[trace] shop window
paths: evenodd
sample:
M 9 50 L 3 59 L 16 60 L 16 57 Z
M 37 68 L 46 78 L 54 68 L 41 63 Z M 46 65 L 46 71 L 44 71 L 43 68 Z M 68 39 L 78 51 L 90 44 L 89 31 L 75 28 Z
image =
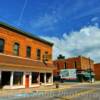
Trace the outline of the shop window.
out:
M 4 51 L 4 40 L 2 39 L 0 39 L 0 53 L 3 53 Z
M 23 72 L 14 72 L 13 79 L 13 84 L 16 85 L 23 85 Z
M 44 73 L 40 73 L 40 81 L 41 83 L 45 83 L 44 77 Z
M 53 74 L 49 73 L 46 73 L 46 82 L 48 83 L 52 82 L 51 79 L 51 75 Z
M 26 52 L 26 57 L 30 58 L 31 56 L 31 47 L 28 46 Z
M 18 56 L 19 54 L 19 44 L 17 43 L 15 43 L 13 49 L 14 55 Z
M 34 84 L 34 83 L 38 83 L 39 79 L 38 81 L 39 76 L 38 78 L 39 74 L 38 72 L 32 72 L 32 79 L 31 83 Z
M 41 50 L 39 49 L 38 48 L 36 52 L 37 56 L 37 60 L 40 60 L 41 58 Z

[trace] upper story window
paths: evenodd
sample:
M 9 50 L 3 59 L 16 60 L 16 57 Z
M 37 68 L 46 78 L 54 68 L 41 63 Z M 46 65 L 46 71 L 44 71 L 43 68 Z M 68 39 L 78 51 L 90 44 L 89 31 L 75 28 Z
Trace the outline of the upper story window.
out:
M 30 59 L 31 55 L 31 47 L 28 46 L 26 49 L 26 57 L 29 57 Z
M 13 49 L 14 55 L 18 56 L 19 54 L 19 44 L 17 43 L 15 43 Z
M 39 49 L 38 48 L 36 52 L 37 56 L 37 60 L 40 60 L 41 58 L 41 50 Z
M 48 61 L 48 52 L 46 50 L 43 56 L 43 61 Z
M 2 39 L 0 39 L 0 53 L 3 53 L 4 51 L 4 40 Z
M 65 61 L 64 65 L 64 69 L 67 69 L 67 63 Z
M 74 68 L 77 68 L 77 62 L 75 60 L 74 64 Z

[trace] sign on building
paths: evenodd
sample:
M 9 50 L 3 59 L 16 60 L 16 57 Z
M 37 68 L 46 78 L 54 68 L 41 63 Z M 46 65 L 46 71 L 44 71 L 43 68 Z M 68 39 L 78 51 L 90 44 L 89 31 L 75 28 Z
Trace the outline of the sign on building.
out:
M 76 69 L 64 69 L 60 70 L 60 75 L 61 79 L 76 79 L 77 78 L 76 73 Z

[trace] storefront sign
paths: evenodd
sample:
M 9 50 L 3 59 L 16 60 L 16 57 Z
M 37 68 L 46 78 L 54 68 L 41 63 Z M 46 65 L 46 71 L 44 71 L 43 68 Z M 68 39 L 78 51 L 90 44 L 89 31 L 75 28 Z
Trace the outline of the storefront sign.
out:
M 76 69 L 64 69 L 60 70 L 60 77 L 63 79 L 76 79 Z

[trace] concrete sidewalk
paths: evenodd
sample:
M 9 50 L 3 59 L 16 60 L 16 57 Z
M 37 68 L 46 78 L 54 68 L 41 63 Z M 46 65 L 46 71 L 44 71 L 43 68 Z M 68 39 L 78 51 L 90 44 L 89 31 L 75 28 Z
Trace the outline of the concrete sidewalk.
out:
M 47 85 L 49 86 L 43 86 L 31 88 L 23 89 L 17 89 L 11 90 L 1 89 L 0 92 L 0 97 L 7 96 L 12 96 L 18 94 L 25 94 L 26 93 L 27 94 L 35 92 L 43 91 L 47 92 L 45 91 L 59 91 L 63 89 L 66 89 L 71 88 L 75 86 L 82 85 L 89 85 L 90 84 L 91 85 L 96 84 L 100 84 L 100 81 L 96 82 L 91 84 L 92 83 L 76 83 L 78 82 L 74 83 L 68 83 L 70 82 L 66 83 L 68 82 L 64 83 L 59 83 L 59 88 L 56 88 L 55 84 L 51 86 Z

